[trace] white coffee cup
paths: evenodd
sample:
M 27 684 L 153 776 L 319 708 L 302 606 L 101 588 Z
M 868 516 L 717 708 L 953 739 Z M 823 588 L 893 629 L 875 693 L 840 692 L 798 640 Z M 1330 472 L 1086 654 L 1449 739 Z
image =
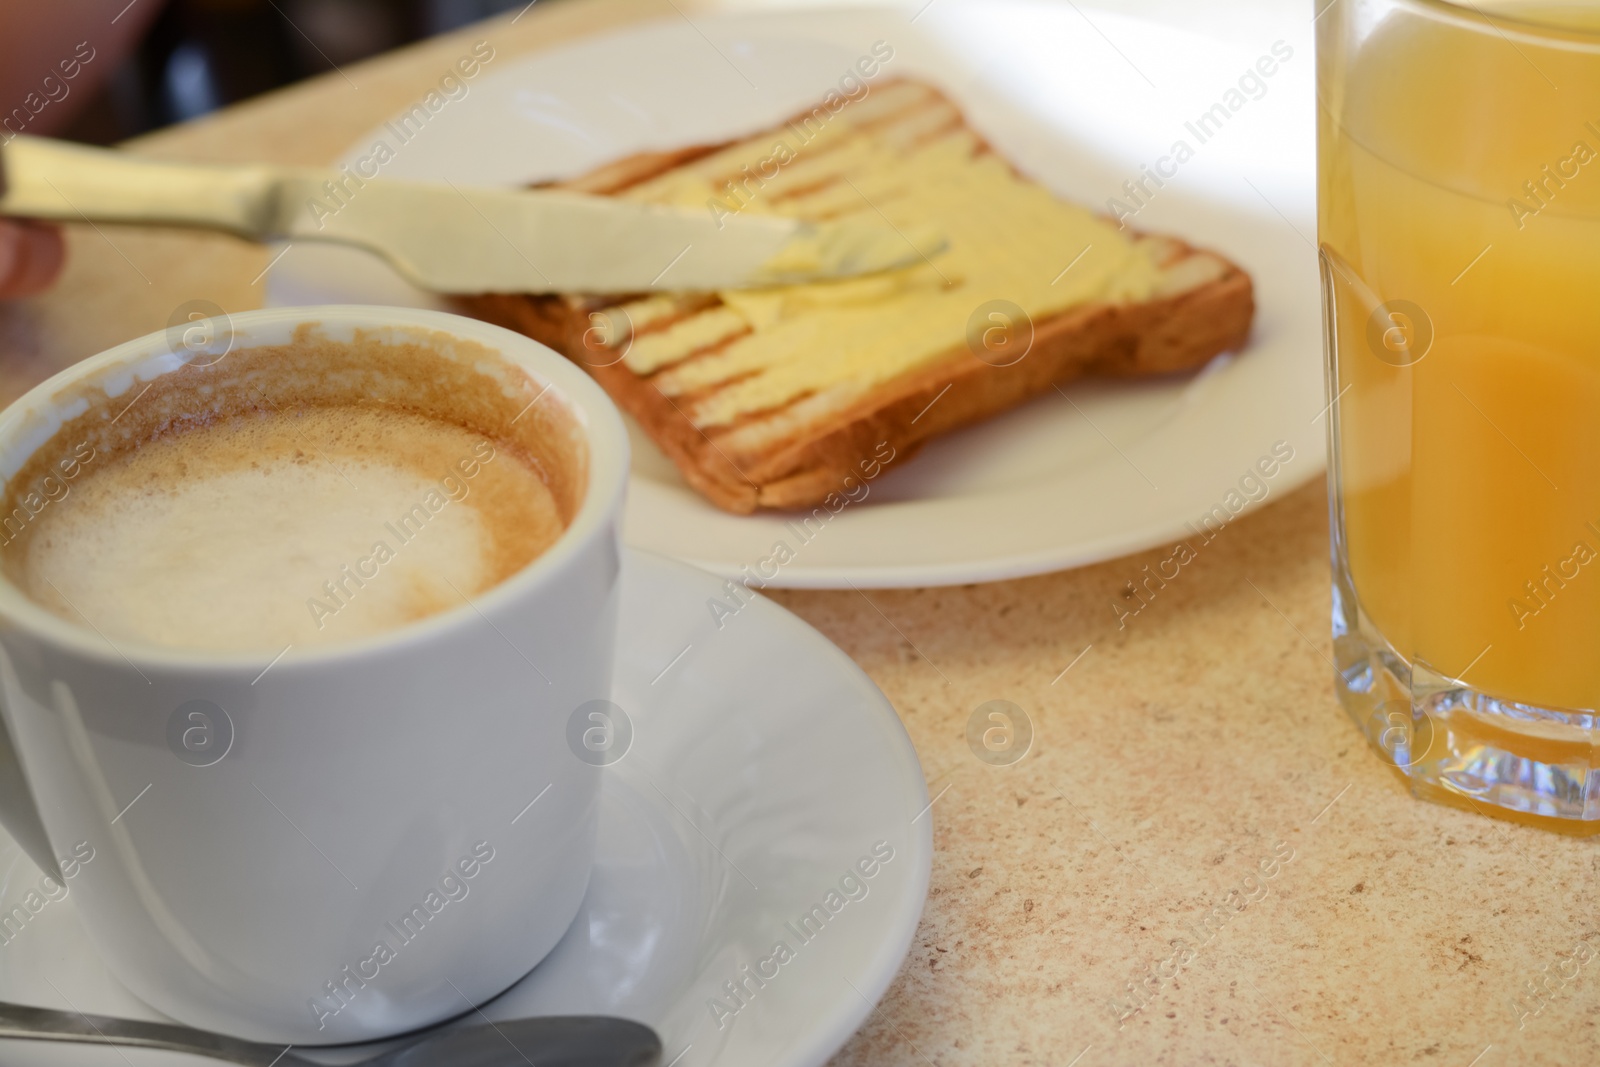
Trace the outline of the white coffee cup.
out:
M 89 935 L 111 972 L 140 999 L 181 1022 L 258 1041 L 300 1044 L 351 1042 L 402 1032 L 468 1011 L 529 971 L 562 937 L 580 905 L 591 869 L 600 771 L 568 748 L 568 720 L 580 705 L 609 696 L 619 584 L 618 520 L 628 468 L 628 440 L 615 407 L 581 370 L 529 338 L 474 320 L 416 309 L 335 306 L 246 312 L 143 338 L 82 362 L 33 390 L 0 414 L 0 470 L 8 479 L 72 412 L 58 409 L 70 387 L 96 382 L 132 398 L 144 382 L 231 349 L 287 343 L 305 322 L 337 342 L 355 335 L 402 340 L 441 334 L 489 348 L 572 415 L 588 441 L 588 477 L 581 504 L 557 542 L 521 571 L 466 604 L 371 637 L 271 657 L 185 651 L 107 637 L 59 618 L 0 577 L 0 819 L 34 860 L 66 886 Z

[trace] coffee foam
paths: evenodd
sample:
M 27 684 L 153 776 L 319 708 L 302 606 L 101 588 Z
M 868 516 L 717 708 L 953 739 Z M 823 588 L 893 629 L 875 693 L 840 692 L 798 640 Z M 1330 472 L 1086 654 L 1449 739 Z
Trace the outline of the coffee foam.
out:
M 210 367 L 184 367 L 113 397 L 81 384 L 53 401 L 58 411 L 86 398 L 89 409 L 60 428 L 9 483 L 0 518 L 0 561 L 7 578 L 41 606 L 110 637 L 187 648 L 277 652 L 285 646 L 353 639 L 448 609 L 510 577 L 555 542 L 580 505 L 588 459 L 583 434 L 571 412 L 490 349 L 422 331 L 359 334 L 350 342 L 332 341 L 307 326 L 287 345 L 242 349 Z

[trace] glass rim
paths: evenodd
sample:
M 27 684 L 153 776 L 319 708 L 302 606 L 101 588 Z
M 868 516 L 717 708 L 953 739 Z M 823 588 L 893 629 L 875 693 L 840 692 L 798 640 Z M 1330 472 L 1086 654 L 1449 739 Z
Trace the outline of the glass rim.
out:
M 1397 5 L 1442 15 L 1480 32 L 1510 32 L 1535 42 L 1544 43 L 1600 44 L 1600 21 L 1592 29 L 1545 19 L 1537 19 L 1508 14 L 1503 10 L 1491 10 L 1469 0 L 1397 0 Z M 1331 0 L 1323 9 L 1324 14 L 1330 7 L 1347 0 Z M 1591 8 L 1600 14 L 1600 4 Z

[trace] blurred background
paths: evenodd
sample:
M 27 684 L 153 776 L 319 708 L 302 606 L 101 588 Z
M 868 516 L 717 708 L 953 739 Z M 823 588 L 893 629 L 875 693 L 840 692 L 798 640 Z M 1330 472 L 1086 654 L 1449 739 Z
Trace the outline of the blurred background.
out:
M 105 145 L 176 122 L 183 121 L 289 83 L 503 12 L 530 6 L 525 0 L 137 0 L 122 15 L 137 42 L 130 53 L 104 72 L 72 106 L 56 109 L 62 120 L 28 131 Z M 0 31 L 31 20 L 33 4 L 78 6 L 73 0 L 0 0 Z M 563 0 L 537 0 L 546 5 Z

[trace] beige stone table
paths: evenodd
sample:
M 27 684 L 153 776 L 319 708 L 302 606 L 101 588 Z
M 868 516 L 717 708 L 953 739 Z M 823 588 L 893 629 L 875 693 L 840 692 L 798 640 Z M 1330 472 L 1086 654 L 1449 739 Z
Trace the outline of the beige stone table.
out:
M 1600 966 L 1569 964 L 1580 940 L 1597 936 L 1594 845 L 1415 801 L 1371 753 L 1332 697 L 1325 504 L 1321 480 L 1230 526 L 1124 630 L 1112 610 L 1125 583 L 1165 551 L 1061 574 L 988 585 L 887 592 L 781 592 L 775 596 L 852 654 L 894 702 L 919 752 L 934 796 L 935 855 L 930 899 L 909 955 L 879 1008 L 836 1058 L 837 1065 L 1392 1064 L 1462 1067 L 1533 1063 L 1600 1064 Z M 701 6 L 684 0 L 564 0 L 317 79 L 139 142 L 136 151 L 178 159 L 324 163 L 430 85 L 468 42 L 486 36 L 502 54 L 530 50 L 642 17 L 691 17 Z M 204 298 L 232 311 L 259 305 L 266 253 L 226 238 L 74 226 L 68 275 L 48 298 L 0 308 L 0 390 L 8 400 L 56 369 L 112 344 L 161 327 L 178 304 Z M 1021 704 L 1037 728 L 1034 748 L 1018 765 L 997 769 L 974 758 L 963 737 L 971 709 L 995 697 Z M 1148 986 L 1143 1009 L 1120 1021 L 1110 1002 L 1130 1003 L 1130 983 Z M 1170 964 L 1176 938 L 1196 949 Z M 1229 921 L 1202 922 L 1220 904 Z

